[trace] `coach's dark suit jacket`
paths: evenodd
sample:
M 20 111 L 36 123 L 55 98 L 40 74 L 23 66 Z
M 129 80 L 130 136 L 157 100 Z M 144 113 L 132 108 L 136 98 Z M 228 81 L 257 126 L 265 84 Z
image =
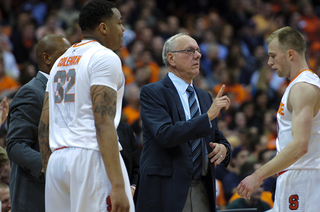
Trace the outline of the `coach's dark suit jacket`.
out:
M 42 164 L 39 150 L 38 135 L 38 126 L 41 114 L 43 103 L 47 79 L 44 75 L 39 72 L 37 76 L 19 90 L 10 104 L 8 119 L 7 151 L 11 166 L 10 181 L 10 195 L 12 208 L 11 212 L 41 212 L 45 211 L 44 200 L 45 179 L 41 174 Z
M 203 138 L 209 152 L 213 151 L 208 142 L 215 142 L 224 144 L 228 146 L 230 151 L 230 145 L 218 128 L 216 119 L 211 121 L 212 129 L 206 113 L 212 103 L 212 98 L 210 94 L 198 88 L 195 88 L 198 98 L 202 115 L 186 121 L 184 110 L 178 92 L 168 76 L 161 80 L 143 87 L 140 94 L 141 106 L 141 117 L 143 124 L 143 148 L 140 160 L 140 170 L 139 181 L 135 196 L 137 212 L 180 212 L 184 207 L 192 177 L 192 155 L 189 141 L 198 138 Z M 210 162 L 208 173 L 204 180 L 206 184 L 207 191 L 210 202 L 211 211 L 215 211 L 215 188 L 214 165 Z M 230 159 L 230 155 L 223 162 L 226 166 Z

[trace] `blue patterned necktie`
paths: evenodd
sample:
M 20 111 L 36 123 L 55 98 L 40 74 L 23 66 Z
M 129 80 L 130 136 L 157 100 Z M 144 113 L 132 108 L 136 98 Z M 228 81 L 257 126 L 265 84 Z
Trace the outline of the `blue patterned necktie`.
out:
M 192 149 L 193 172 L 193 179 L 199 179 L 202 173 L 202 150 L 201 139 L 196 139 L 190 141 Z M 189 85 L 187 89 L 187 90 L 189 94 L 188 100 L 190 111 L 190 119 L 191 119 L 200 115 L 199 108 L 195 97 L 195 93 L 193 87 Z

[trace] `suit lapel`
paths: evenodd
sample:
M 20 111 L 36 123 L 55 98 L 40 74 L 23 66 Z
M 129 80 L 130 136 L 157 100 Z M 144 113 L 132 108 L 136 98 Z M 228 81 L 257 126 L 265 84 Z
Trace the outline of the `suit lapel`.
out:
M 167 88 L 169 92 L 172 96 L 175 101 L 177 109 L 180 119 L 180 120 L 185 121 L 186 119 L 183 107 L 181 102 L 180 97 L 174 85 L 171 80 L 168 76 L 168 73 L 163 79 L 163 83 L 166 88 Z

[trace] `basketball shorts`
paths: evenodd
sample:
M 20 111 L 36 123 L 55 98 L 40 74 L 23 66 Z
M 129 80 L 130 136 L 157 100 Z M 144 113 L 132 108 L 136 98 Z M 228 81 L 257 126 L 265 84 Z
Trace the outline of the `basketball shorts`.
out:
M 81 148 L 65 148 L 53 152 L 50 157 L 47 168 L 46 176 L 45 199 L 46 212 L 75 212 L 86 212 L 90 211 L 99 212 L 106 212 L 108 205 L 106 200 L 110 194 L 111 186 L 100 152 L 93 150 Z M 125 190 L 130 203 L 130 212 L 135 212 L 129 180 L 126 168 L 120 153 L 119 152 L 121 166 L 125 184 Z
M 320 211 L 320 202 L 319 198 L 320 184 L 320 170 L 311 169 L 309 170 L 289 170 L 285 172 L 277 178 L 276 187 L 275 200 L 273 210 L 273 212 L 286 212 L 290 211 L 299 212 L 311 212 Z

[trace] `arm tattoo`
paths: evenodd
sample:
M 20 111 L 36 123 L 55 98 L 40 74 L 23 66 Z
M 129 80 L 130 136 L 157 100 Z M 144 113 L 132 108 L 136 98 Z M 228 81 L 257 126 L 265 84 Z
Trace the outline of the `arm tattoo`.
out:
M 49 125 L 47 125 L 41 120 L 40 119 L 39 125 L 38 136 L 40 148 L 40 152 L 43 166 L 43 169 L 46 170 L 49 158 L 52 152 L 51 151 L 49 144 Z
M 116 113 L 116 103 L 117 95 L 116 91 L 108 87 L 99 85 L 94 88 L 91 94 L 92 98 L 92 101 L 95 108 L 93 108 L 94 113 L 98 113 L 103 117 L 106 113 L 110 116 L 108 117 L 114 118 L 114 117 Z
M 48 97 L 44 100 L 43 107 L 42 111 L 48 110 L 49 108 L 49 96 L 46 96 Z

